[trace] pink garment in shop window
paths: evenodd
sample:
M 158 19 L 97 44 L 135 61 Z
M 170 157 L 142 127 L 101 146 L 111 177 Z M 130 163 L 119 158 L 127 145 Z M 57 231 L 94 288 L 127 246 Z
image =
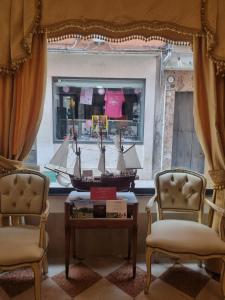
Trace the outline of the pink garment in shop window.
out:
M 106 115 L 111 118 L 121 118 L 122 116 L 122 105 L 125 100 L 124 95 L 122 90 L 116 91 L 111 90 L 107 90 L 105 94 L 104 101 L 105 99 L 105 115 Z

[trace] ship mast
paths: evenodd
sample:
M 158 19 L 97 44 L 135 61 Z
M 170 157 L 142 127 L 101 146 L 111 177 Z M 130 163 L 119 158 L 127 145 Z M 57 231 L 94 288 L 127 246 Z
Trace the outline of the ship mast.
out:
M 126 168 L 124 159 L 123 155 L 124 151 L 124 148 L 122 144 L 122 128 L 120 128 L 119 131 L 119 144 L 118 151 L 119 151 L 118 155 L 117 166 L 117 170 L 119 170 L 121 174 L 127 173 L 126 172 Z
M 122 128 L 120 128 L 119 131 L 119 144 L 121 153 L 123 153 L 124 148 L 122 144 Z
M 101 154 L 103 158 L 103 174 L 105 174 L 106 167 L 105 158 L 105 146 L 103 144 L 103 133 L 101 125 L 99 129 L 100 141 L 100 148 Z
M 77 137 L 77 133 L 75 129 L 75 117 L 74 113 L 75 109 L 75 102 L 72 98 L 70 101 L 70 105 L 72 113 L 72 133 L 73 139 L 75 143 L 75 153 L 78 159 L 79 167 L 79 175 L 81 178 L 81 151 L 79 146 L 78 148 Z

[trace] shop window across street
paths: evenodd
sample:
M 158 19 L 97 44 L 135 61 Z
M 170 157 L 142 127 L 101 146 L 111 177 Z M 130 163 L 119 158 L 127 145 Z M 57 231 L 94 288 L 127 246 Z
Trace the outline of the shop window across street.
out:
M 103 122 L 105 133 L 104 142 L 108 143 L 112 142 L 119 129 L 123 129 L 123 139 L 124 143 L 143 143 L 144 117 L 144 103 L 145 79 L 101 79 L 79 78 L 52 77 L 53 95 L 53 120 L 54 122 L 53 137 L 54 142 L 61 142 L 67 135 L 71 133 L 73 124 L 75 124 L 75 130 L 77 134 L 79 142 L 91 143 L 92 142 L 96 143 L 95 127 L 99 122 Z

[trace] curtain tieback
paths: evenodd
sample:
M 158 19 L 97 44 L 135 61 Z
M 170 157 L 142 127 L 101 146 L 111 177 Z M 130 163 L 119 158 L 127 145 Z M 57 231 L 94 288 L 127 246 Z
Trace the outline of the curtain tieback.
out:
M 213 188 L 216 190 L 221 190 L 225 189 L 225 170 L 209 170 L 209 174 L 214 184 Z
M 8 159 L 0 155 L 0 174 L 2 173 L 6 173 L 8 171 L 17 169 L 22 167 L 22 163 L 21 161 L 13 160 Z

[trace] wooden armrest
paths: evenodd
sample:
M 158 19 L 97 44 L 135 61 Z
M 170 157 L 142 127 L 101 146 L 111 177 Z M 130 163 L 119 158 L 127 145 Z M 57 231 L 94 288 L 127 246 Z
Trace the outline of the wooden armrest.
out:
M 206 197 L 205 200 L 204 198 L 206 204 L 207 203 L 210 207 L 211 208 L 222 217 L 220 218 L 219 222 L 219 226 L 218 227 L 219 231 L 219 235 L 222 240 L 225 241 L 225 234 L 224 230 L 225 226 L 225 209 L 222 208 L 218 206 L 214 203 L 208 199 Z
M 146 206 L 146 210 L 147 212 L 151 212 L 151 210 L 157 199 L 157 195 L 155 194 L 148 202 Z
M 146 209 L 148 217 L 147 233 L 148 236 L 151 232 L 151 225 L 152 223 L 151 210 L 153 206 L 157 199 L 157 195 L 155 194 L 148 202 L 146 206 Z
M 205 198 L 204 200 L 206 204 L 208 204 L 210 207 L 211 208 L 217 212 L 219 214 L 224 217 L 225 217 L 225 209 L 222 208 L 216 205 L 216 204 L 209 200 L 210 199 Z
M 49 202 L 48 199 L 46 202 L 46 206 L 45 211 L 41 214 L 40 223 L 40 232 L 39 243 L 40 247 L 45 249 L 46 247 L 46 238 L 45 227 L 49 214 Z
M 49 209 L 50 207 L 48 199 L 46 202 L 46 206 L 45 210 L 42 214 L 41 217 L 41 221 L 39 222 L 43 223 L 41 222 L 46 222 L 48 218 L 49 214 Z

